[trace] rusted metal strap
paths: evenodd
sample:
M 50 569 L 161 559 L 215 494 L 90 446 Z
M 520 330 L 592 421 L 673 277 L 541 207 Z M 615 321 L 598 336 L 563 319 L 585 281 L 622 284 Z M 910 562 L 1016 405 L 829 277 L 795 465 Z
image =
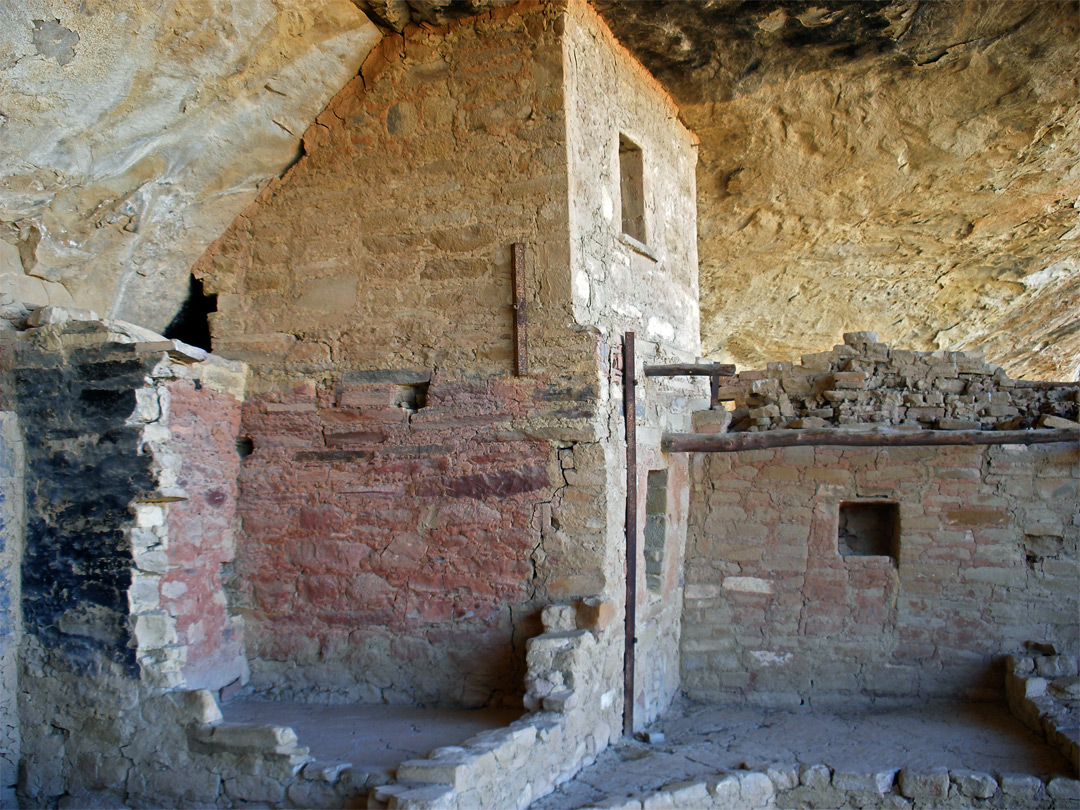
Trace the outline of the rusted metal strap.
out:
M 520 377 L 528 374 L 527 310 L 526 304 L 525 253 L 525 244 L 515 242 L 512 246 L 512 269 L 514 292 L 514 351 L 515 375 Z
M 865 447 L 914 446 L 951 446 L 1005 444 L 1028 444 L 1066 442 L 1080 443 L 1080 432 L 1074 429 L 990 430 L 907 430 L 884 429 L 866 430 L 835 428 L 817 428 L 813 429 L 784 429 L 720 434 L 688 433 L 667 433 L 662 437 L 662 448 L 668 452 L 727 452 L 795 446 L 861 446 Z
M 720 398 L 721 378 L 734 376 L 736 367 L 731 364 L 707 363 L 690 363 L 686 364 L 665 364 L 645 365 L 643 368 L 645 376 L 652 377 L 695 376 L 708 376 L 710 380 L 710 406 L 715 407 L 719 404 Z
M 635 662 L 638 534 L 636 408 L 635 332 L 627 332 L 624 337 L 623 350 L 623 364 L 624 408 L 626 439 L 626 511 L 625 516 L 626 544 L 625 587 L 626 591 L 624 665 L 624 734 L 632 737 L 634 729 Z

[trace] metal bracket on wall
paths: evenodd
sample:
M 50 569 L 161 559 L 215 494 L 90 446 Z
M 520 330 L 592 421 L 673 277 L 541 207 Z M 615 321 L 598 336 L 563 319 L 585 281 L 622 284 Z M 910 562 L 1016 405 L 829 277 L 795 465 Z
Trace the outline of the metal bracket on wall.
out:
M 644 375 L 650 377 L 705 376 L 710 377 L 710 407 L 715 408 L 720 402 L 720 383 L 722 378 L 735 376 L 736 367 L 730 364 L 708 363 L 689 363 L 687 364 L 647 365 L 643 367 Z
M 528 375 L 527 315 L 525 273 L 525 245 L 521 243 L 514 243 L 511 248 L 512 264 L 512 279 L 514 291 L 514 353 L 515 375 L 520 377 Z

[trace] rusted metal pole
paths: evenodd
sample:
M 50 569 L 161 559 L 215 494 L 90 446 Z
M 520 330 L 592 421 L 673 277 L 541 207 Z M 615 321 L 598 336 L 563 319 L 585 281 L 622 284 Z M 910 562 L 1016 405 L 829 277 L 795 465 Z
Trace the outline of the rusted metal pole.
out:
M 635 332 L 625 332 L 623 347 L 623 364 L 624 410 L 626 437 L 626 504 L 625 521 L 626 541 L 625 588 L 626 592 L 624 662 L 624 734 L 632 737 L 634 730 L 635 664 L 638 532 L 637 521 L 638 506 L 637 487 L 636 405 Z
M 859 447 L 991 445 L 996 444 L 1027 444 L 1065 442 L 1080 443 L 1080 431 L 1071 429 L 993 430 L 856 430 L 832 428 L 784 429 L 755 432 L 740 432 L 723 434 L 667 433 L 662 437 L 662 448 L 668 452 L 725 452 L 795 446 L 855 446 Z
M 512 270 L 514 293 L 514 351 L 515 375 L 520 377 L 528 374 L 527 310 L 526 303 L 525 264 L 525 247 L 523 243 L 514 243 L 511 248 L 512 256 Z

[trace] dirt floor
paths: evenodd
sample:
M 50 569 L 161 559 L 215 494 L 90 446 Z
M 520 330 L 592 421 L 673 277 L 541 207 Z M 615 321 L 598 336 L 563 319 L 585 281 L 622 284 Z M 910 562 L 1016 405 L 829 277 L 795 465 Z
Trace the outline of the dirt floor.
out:
M 650 730 L 654 743 L 630 741 L 605 751 L 594 765 L 580 772 L 576 778 L 532 805 L 531 810 L 571 810 L 609 798 L 628 797 L 651 791 L 676 781 L 705 779 L 718 772 L 742 769 L 765 770 L 772 766 L 826 765 L 837 771 L 859 773 L 940 766 L 999 774 L 1057 775 L 1076 778 L 1066 760 L 1012 717 L 1003 704 L 937 705 L 906 709 L 852 711 L 848 713 L 747 708 L 678 702 Z M 662 741 L 655 741 L 657 731 L 664 736 Z
M 301 745 L 306 746 L 317 760 L 330 763 L 349 762 L 358 770 L 368 772 L 391 771 L 404 760 L 426 757 L 434 748 L 459 744 L 480 731 L 505 727 L 522 715 L 520 710 L 465 710 L 387 705 L 318 705 L 240 697 L 222 706 L 224 721 L 240 723 L 265 723 L 292 727 L 296 731 Z

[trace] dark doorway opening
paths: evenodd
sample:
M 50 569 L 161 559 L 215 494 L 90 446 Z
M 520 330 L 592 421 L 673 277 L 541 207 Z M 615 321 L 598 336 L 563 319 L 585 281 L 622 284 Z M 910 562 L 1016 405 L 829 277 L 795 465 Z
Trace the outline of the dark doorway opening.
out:
M 171 339 L 176 339 L 188 344 L 209 351 L 213 350 L 208 314 L 217 311 L 217 294 L 205 294 L 203 282 L 193 276 L 190 276 L 188 297 L 164 332 L 164 336 Z

